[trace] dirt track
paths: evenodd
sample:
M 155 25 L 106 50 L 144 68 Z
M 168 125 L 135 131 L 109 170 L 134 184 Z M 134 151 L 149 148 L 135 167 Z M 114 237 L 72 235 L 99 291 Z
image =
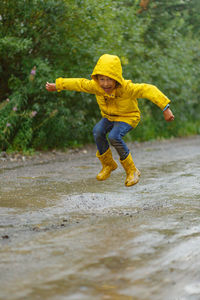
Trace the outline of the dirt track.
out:
M 34 157 L 12 156 L 1 155 L 0 163 L 1 167 L 0 176 L 1 183 L 0 192 L 0 300 L 23 299 L 54 299 L 58 300 L 91 299 L 176 300 L 200 300 L 200 226 L 199 222 L 200 204 L 200 136 L 181 139 L 129 144 L 135 163 L 142 173 L 140 183 L 128 189 L 124 185 L 125 175 L 121 165 L 106 182 L 97 182 L 95 176 L 101 165 L 95 156 L 96 149 L 92 145 L 79 150 L 72 150 L 65 153 L 60 152 L 40 153 Z M 114 157 L 118 160 L 117 154 L 113 151 Z

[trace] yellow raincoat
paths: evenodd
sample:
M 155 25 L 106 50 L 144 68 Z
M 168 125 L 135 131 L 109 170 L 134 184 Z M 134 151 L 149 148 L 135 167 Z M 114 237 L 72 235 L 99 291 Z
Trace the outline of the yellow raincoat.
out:
M 140 120 L 140 111 L 138 107 L 138 98 L 147 98 L 163 110 L 170 101 L 158 88 L 153 85 L 143 83 L 139 84 L 132 83 L 132 80 L 125 80 L 122 75 L 122 69 L 120 60 L 118 56 L 105 54 L 101 56 L 96 65 L 91 76 L 92 80 L 81 78 L 60 78 L 56 79 L 56 87 L 57 91 L 70 90 L 95 94 L 101 113 L 102 117 L 106 118 L 111 121 L 120 121 L 128 123 L 135 128 Z M 107 94 L 99 85 L 97 79 L 97 74 L 107 76 L 117 81 L 118 83 L 111 95 Z

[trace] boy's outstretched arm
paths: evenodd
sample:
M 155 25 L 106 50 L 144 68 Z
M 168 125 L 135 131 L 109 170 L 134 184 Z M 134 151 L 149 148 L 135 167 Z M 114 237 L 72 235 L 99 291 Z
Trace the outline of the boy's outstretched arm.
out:
M 55 83 L 51 83 L 47 82 L 46 85 L 46 90 L 52 92 L 53 91 L 57 91 L 56 86 L 56 84 Z
M 171 110 L 169 109 L 171 108 L 167 108 L 167 109 L 163 111 L 164 117 L 167 122 L 173 121 L 175 117 L 174 116 Z

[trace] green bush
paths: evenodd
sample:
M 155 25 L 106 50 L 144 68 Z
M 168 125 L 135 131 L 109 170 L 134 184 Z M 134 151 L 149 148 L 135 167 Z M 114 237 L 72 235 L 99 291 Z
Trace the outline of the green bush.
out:
M 92 131 L 93 126 L 100 118 L 99 108 L 93 95 L 66 91 L 59 93 L 50 93 L 45 90 L 45 81 L 54 82 L 57 77 L 85 77 L 89 79 L 95 64 L 100 55 L 107 53 L 119 55 L 122 61 L 125 79 L 130 79 L 134 82 L 144 82 L 154 84 L 172 100 L 171 107 L 175 115 L 175 121 L 169 124 L 165 122 L 161 111 L 149 101 L 139 98 L 139 104 L 142 114 L 142 120 L 136 129 L 129 134 L 127 138 L 131 140 L 143 140 L 200 133 L 199 112 L 200 76 L 199 66 L 200 56 L 198 35 L 195 34 L 196 26 L 191 23 L 189 10 L 198 22 L 199 17 L 195 10 L 199 5 L 198 1 L 191 0 L 192 7 L 178 5 L 179 1 L 175 1 L 177 5 L 176 11 L 172 11 L 174 1 L 158 0 L 156 8 L 151 1 L 150 9 L 138 15 L 139 1 L 120 1 L 104 0 L 95 2 L 91 0 L 17 0 L 2 0 L 0 18 L 0 150 L 25 151 L 29 149 L 41 149 L 64 148 L 93 142 Z M 185 23 L 190 24 L 185 32 L 184 27 Z M 30 73 L 32 69 L 36 71 L 35 75 Z M 162 18 L 157 17 L 162 14 Z

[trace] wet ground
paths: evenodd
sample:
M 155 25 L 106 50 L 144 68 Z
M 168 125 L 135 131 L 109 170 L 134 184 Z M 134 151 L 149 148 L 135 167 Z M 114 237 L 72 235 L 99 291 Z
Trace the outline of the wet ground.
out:
M 0 300 L 24 299 L 73 300 L 113 299 L 120 300 L 200 300 L 200 136 L 181 139 L 129 144 L 136 165 L 142 173 L 140 182 L 135 186 L 128 188 L 124 186 L 125 175 L 121 165 L 106 182 L 97 182 L 95 176 L 101 165 L 95 156 L 95 147 L 86 147 L 76 152 L 43 154 L 30 159 L 25 157 L 8 159 L 4 154 L 0 165 Z M 118 155 L 113 151 L 116 160 Z

